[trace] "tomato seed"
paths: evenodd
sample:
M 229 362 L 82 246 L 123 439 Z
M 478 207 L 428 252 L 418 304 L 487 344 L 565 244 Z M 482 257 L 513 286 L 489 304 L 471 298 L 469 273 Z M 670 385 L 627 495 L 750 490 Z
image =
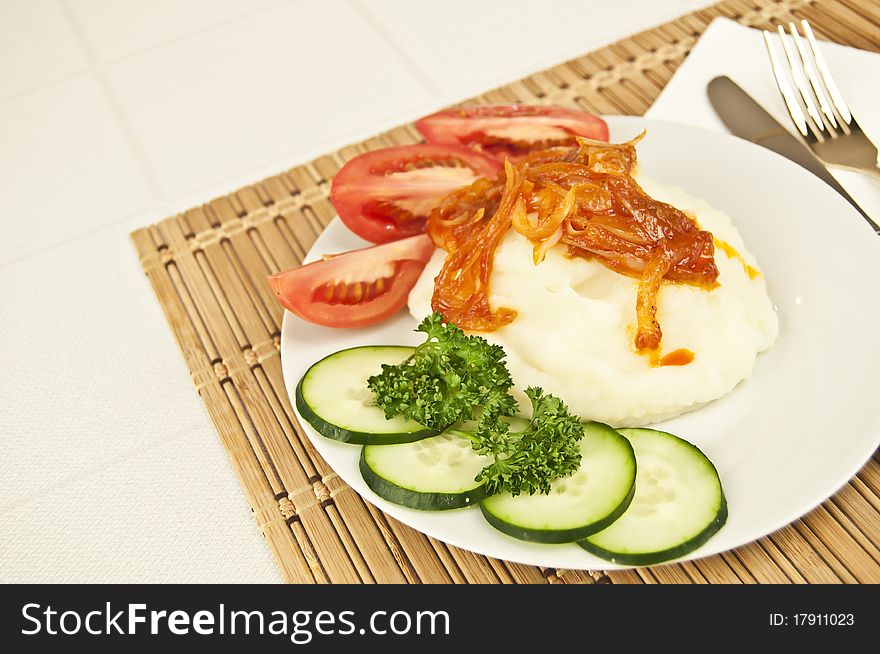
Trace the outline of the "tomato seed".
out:
M 469 166 L 463 160 L 457 157 L 452 157 L 445 159 L 421 159 L 399 163 L 388 167 L 383 170 L 376 170 L 370 171 L 374 174 L 383 174 L 387 176 L 399 173 L 412 171 L 417 169 L 421 169 L 433 167 L 445 167 L 456 168 Z
M 382 277 L 370 282 L 361 281 L 350 283 L 342 281 L 329 282 L 316 289 L 313 295 L 314 300 L 320 300 L 327 304 L 338 304 L 353 305 L 372 300 L 390 290 L 392 278 L 397 274 L 396 268 L 394 273 L 386 277 Z

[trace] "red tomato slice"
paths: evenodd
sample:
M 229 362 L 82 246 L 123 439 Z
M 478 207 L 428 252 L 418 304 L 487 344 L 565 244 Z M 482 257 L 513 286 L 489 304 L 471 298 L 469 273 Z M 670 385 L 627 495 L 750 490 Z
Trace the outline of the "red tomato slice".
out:
M 485 155 L 460 146 L 421 144 L 386 148 L 359 155 L 345 164 L 335 176 L 331 190 L 331 200 L 341 219 L 358 236 L 375 243 L 384 243 L 423 232 L 427 216 L 438 201 L 450 192 L 481 177 L 494 178 L 500 169 L 498 162 Z
M 476 147 L 501 159 L 508 157 L 516 158 L 534 150 L 560 145 L 573 145 L 575 135 L 607 142 L 609 135 L 607 124 L 601 118 L 585 112 L 553 106 L 512 105 L 488 105 L 444 110 L 416 121 L 415 126 L 430 144 L 454 144 Z
M 406 304 L 409 293 L 434 250 L 434 246 L 428 235 L 423 234 L 385 244 L 347 252 L 327 259 L 275 274 L 268 278 L 271 288 L 283 306 L 306 321 L 329 327 L 360 327 L 378 322 L 397 312 Z

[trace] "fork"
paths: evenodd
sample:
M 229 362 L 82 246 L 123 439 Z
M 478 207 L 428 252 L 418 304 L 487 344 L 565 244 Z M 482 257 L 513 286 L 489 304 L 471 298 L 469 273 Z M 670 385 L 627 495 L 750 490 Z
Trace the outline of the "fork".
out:
M 787 70 L 798 92 L 796 96 L 767 29 L 763 33 L 774 76 L 788 111 L 798 131 L 814 154 L 827 166 L 833 166 L 866 172 L 879 179 L 878 149 L 864 133 L 849 108 L 833 78 L 808 22 L 802 19 L 801 23 L 808 46 L 804 46 L 804 40 L 793 21 L 788 24 L 790 35 L 780 25 L 777 29 L 788 66 Z

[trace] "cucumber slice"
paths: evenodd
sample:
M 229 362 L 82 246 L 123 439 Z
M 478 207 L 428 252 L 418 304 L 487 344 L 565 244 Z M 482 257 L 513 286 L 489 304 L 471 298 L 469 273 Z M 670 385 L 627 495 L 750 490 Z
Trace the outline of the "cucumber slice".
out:
M 570 476 L 552 481 L 550 494 L 519 495 L 515 497 L 507 493 L 491 496 L 481 503 L 482 514 L 492 526 L 513 537 L 528 541 L 546 543 L 559 543 L 572 542 L 603 529 L 624 513 L 633 496 L 636 473 L 636 460 L 630 443 L 614 429 L 602 423 L 593 422 L 584 424 L 584 436 L 580 443 L 582 459 L 580 468 Z
M 651 565 L 683 556 L 702 545 L 725 524 L 727 516 L 727 506 L 719 476 L 713 464 L 696 446 L 671 434 L 649 429 L 620 429 L 632 444 L 638 463 L 635 496 L 628 510 L 608 528 L 579 542 L 584 549 L 612 562 L 631 565 Z
M 378 495 L 391 502 L 416 509 L 427 510 L 444 510 L 464 507 L 476 504 L 486 496 L 482 482 L 476 482 L 475 478 L 484 467 L 492 462 L 491 458 L 478 454 L 472 449 L 470 440 L 464 437 L 445 432 L 439 435 L 413 443 L 381 446 L 368 445 L 363 448 L 360 463 L 361 474 L 369 487 Z
M 300 381 L 295 392 L 295 405 L 301 416 L 323 436 L 352 444 L 379 444 L 408 443 L 435 435 L 439 432 L 398 416 L 388 420 L 381 409 L 374 406 L 371 392 L 367 386 L 368 377 L 380 373 L 382 363 L 398 364 L 412 354 L 414 348 L 401 346 L 365 346 L 343 350 L 330 355 L 312 365 Z

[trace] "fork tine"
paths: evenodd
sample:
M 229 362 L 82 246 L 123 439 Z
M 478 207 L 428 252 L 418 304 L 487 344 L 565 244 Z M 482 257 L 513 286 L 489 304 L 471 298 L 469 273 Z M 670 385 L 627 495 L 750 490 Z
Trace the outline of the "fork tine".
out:
M 807 85 L 800 62 L 796 55 L 782 26 L 780 24 L 777 28 L 780 40 L 788 62 L 790 75 L 799 93 L 807 112 L 820 132 L 825 131 L 825 126 L 817 106 Z
M 789 31 L 794 41 L 811 87 L 818 101 L 823 114 L 834 129 L 838 129 L 838 123 L 833 109 L 823 86 L 818 77 L 818 74 L 811 58 L 804 44 L 803 39 L 797 29 L 795 23 L 789 22 Z
M 770 38 L 770 34 L 767 30 L 763 30 L 763 34 L 775 80 L 791 117 L 802 136 L 808 139 L 812 136 L 808 127 L 807 120 L 799 104 L 789 83 Z
M 825 86 L 828 90 L 830 96 L 833 103 L 844 123 L 849 126 L 852 122 L 852 115 L 847 104 L 835 82 L 820 50 L 810 25 L 807 20 L 802 20 L 801 24 Z

